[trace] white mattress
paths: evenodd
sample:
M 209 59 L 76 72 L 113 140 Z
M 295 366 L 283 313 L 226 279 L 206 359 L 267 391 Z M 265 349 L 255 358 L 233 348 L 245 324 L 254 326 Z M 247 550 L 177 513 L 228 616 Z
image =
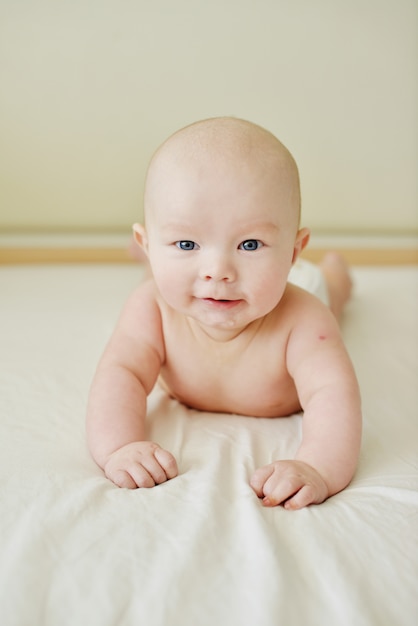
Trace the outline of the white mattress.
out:
M 176 403 L 156 388 L 150 397 L 149 436 L 174 453 L 179 462 L 180 476 L 151 490 L 120 490 L 108 481 L 90 458 L 85 444 L 84 417 L 86 400 L 93 371 L 125 297 L 140 279 L 138 266 L 74 266 L 4 267 L 0 269 L 0 620 L 1 626 L 329 626 L 410 626 L 417 624 L 418 400 L 418 267 L 355 268 L 356 295 L 345 313 L 344 334 L 360 379 L 364 408 L 364 437 L 359 467 L 351 486 L 325 503 L 295 512 L 263 508 L 247 483 L 255 467 L 294 454 L 300 434 L 301 416 L 277 420 L 199 413 Z

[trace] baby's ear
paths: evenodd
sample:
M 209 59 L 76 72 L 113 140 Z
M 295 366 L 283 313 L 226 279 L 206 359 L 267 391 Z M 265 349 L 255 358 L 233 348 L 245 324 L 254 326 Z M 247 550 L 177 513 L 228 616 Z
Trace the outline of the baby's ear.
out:
M 134 238 L 136 242 L 143 250 L 147 255 L 148 251 L 148 240 L 145 228 L 141 224 L 135 223 L 133 226 L 133 232 Z
M 294 263 L 300 254 L 307 245 L 309 241 L 310 237 L 310 232 L 308 228 L 301 228 L 297 233 L 295 241 L 293 253 L 292 264 Z

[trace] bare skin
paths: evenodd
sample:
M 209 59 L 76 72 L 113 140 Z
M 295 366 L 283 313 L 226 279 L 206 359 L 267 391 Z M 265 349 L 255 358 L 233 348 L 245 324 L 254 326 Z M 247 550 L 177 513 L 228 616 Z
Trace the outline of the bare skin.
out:
M 326 281 L 330 304 L 329 305 L 332 312 L 338 321 L 340 321 L 345 307 L 350 299 L 352 293 L 353 285 L 352 279 L 350 273 L 349 268 L 343 256 L 337 252 L 333 251 L 325 255 L 319 265 Z
M 299 227 L 300 196 L 296 164 L 284 146 L 266 131 L 246 122 L 222 118 L 193 125 L 174 135 L 157 151 L 148 173 L 145 197 L 146 227 L 134 225 L 135 238 L 149 260 L 152 276 L 131 295 L 100 362 L 91 388 L 87 417 L 87 433 L 91 453 L 108 478 L 121 488 L 152 487 L 178 475 L 177 463 L 171 453 L 145 438 L 146 400 L 157 380 L 176 399 L 200 410 L 275 418 L 304 410 L 302 441 L 294 459 L 278 460 L 255 471 L 249 482 L 265 506 L 283 505 L 290 510 L 322 502 L 345 487 L 353 477 L 358 457 L 361 432 L 360 397 L 356 378 L 336 321 L 349 297 L 352 283 L 342 257 L 327 254 L 321 265 L 330 290 L 331 311 L 312 295 L 286 282 L 289 270 L 309 240 L 309 230 Z
M 345 307 L 351 297 L 353 286 L 352 280 L 348 265 L 342 255 L 336 251 L 331 251 L 325 254 L 319 265 L 326 281 L 329 300 L 329 306 L 336 319 L 340 322 Z M 128 252 L 129 256 L 134 260 L 141 263 L 147 263 L 147 257 L 143 250 L 136 243 L 133 236 L 129 245 Z M 148 265 L 147 270 L 149 271 Z

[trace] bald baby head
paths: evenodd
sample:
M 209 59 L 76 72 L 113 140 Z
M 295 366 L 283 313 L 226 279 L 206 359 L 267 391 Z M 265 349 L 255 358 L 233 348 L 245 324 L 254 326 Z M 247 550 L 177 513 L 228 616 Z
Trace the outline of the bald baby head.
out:
M 272 133 L 257 125 L 241 119 L 223 117 L 208 119 L 191 124 L 173 134 L 158 148 L 151 160 L 146 179 L 144 204 L 147 221 L 154 209 L 158 189 L 167 185 L 171 178 L 187 172 L 203 179 L 206 173 L 210 170 L 215 186 L 217 176 L 239 173 L 247 179 L 255 177 L 258 184 L 273 185 L 280 193 L 280 207 L 286 209 L 292 217 L 297 228 L 300 217 L 300 190 L 298 170 L 295 162 L 289 151 Z

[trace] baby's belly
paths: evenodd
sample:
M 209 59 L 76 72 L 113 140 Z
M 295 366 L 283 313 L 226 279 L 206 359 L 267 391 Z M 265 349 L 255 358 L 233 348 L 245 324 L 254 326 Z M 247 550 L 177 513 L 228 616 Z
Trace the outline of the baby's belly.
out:
M 174 377 L 161 374 L 159 382 L 169 395 L 185 405 L 198 410 L 210 412 L 230 413 L 256 417 L 282 417 L 298 412 L 301 408 L 294 384 L 290 376 L 278 381 L 251 381 L 221 380 L 196 380 L 190 385 L 185 380 L 179 381 Z

